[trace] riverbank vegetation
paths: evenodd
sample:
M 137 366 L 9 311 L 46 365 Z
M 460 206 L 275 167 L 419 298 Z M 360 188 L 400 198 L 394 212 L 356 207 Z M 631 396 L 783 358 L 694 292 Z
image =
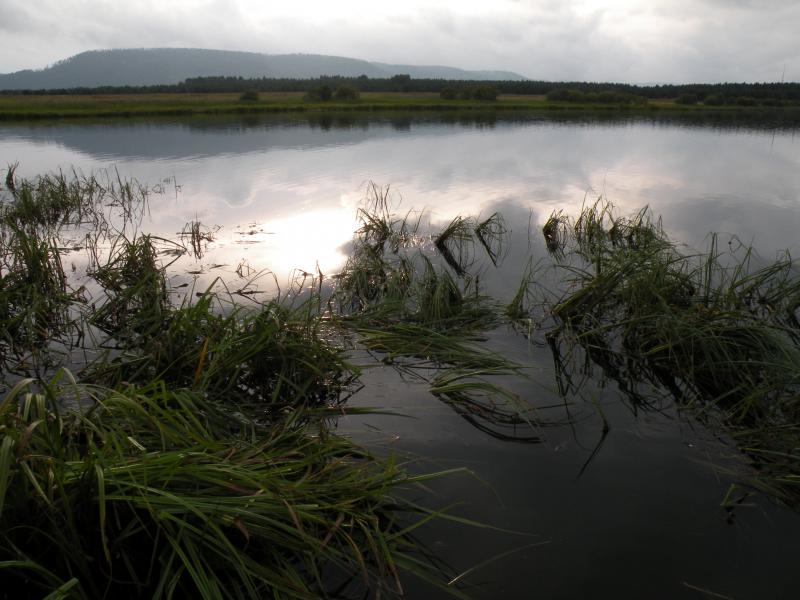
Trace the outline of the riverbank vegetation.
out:
M 750 483 L 793 506 L 800 504 L 800 409 L 798 398 L 800 374 L 800 270 L 789 254 L 774 261 L 763 261 L 738 241 L 722 250 L 713 234 L 707 250 L 698 254 L 680 249 L 646 210 L 628 218 L 614 215 L 612 206 L 599 200 L 573 219 L 555 213 L 544 226 L 545 241 L 568 288 L 552 305 L 553 326 L 547 336 L 565 383 L 569 373 L 586 367 L 585 359 L 600 367 L 605 377 L 617 383 L 622 394 L 633 407 L 646 410 L 669 400 L 733 441 L 751 463 Z M 575 348 L 581 348 L 584 358 L 576 359 Z
M 389 211 L 388 190 L 372 185 L 354 238 L 350 261 L 330 286 L 321 274 L 301 273 L 288 290 L 264 301 L 231 294 L 221 279 L 202 289 L 172 290 L 166 275 L 179 254 L 199 254 L 213 238 L 195 221 L 172 240 L 143 232 L 149 190 L 116 174 L 106 179 L 60 174 L 20 180 L 12 167 L 7 170 L 0 211 L 0 391 L 0 580 L 32 597 L 124 597 L 301 598 L 402 595 L 404 578 L 415 575 L 459 598 L 458 574 L 428 556 L 414 540 L 415 530 L 432 518 L 449 519 L 449 514 L 405 500 L 416 486 L 448 472 L 412 474 L 392 456 L 378 457 L 336 432 L 331 419 L 360 412 L 345 402 L 359 387 L 360 370 L 352 359 L 366 354 L 427 385 L 431 393 L 479 428 L 501 439 L 536 443 L 545 421 L 525 400 L 498 382 L 500 376 L 525 377 L 525 367 L 481 346 L 483 333 L 499 325 L 505 309 L 483 293 L 468 271 L 478 250 L 495 262 L 501 257 L 506 230 L 501 217 L 459 219 L 435 233 L 419 218 L 399 218 Z
M 653 98 L 617 91 L 583 92 L 569 88 L 558 89 L 546 95 L 503 94 L 495 85 L 449 85 L 436 92 L 365 92 L 357 86 L 343 83 L 339 85 L 320 84 L 302 92 L 295 91 L 265 92 L 243 84 L 234 92 L 97 93 L 93 90 L 83 94 L 19 93 L 0 93 L 0 121 L 75 118 L 112 118 L 238 114 L 347 112 L 430 111 L 442 112 L 567 111 L 618 111 L 628 113 L 698 113 L 779 114 L 800 112 L 800 105 L 793 101 L 757 100 L 750 96 L 725 98 L 715 96 L 689 101 L 685 98 Z
M 359 412 L 346 402 L 358 389 L 365 356 L 427 386 L 429 393 L 488 435 L 514 443 L 538 443 L 544 427 L 570 422 L 562 407 L 574 401 L 569 374 L 592 363 L 618 384 L 624 400 L 643 411 L 667 400 L 732 441 L 749 463 L 739 480 L 790 506 L 800 501 L 798 381 L 800 280 L 790 257 L 762 267 L 748 250 L 726 257 L 714 245 L 703 256 L 682 252 L 645 211 L 627 220 L 600 202 L 573 219 L 555 213 L 542 230 L 557 283 L 544 294 L 533 256 L 522 270 L 514 297 L 499 299 L 481 284 L 482 273 L 504 261 L 511 229 L 501 215 L 460 216 L 440 227 L 422 213 L 395 214 L 387 188 L 370 185 L 345 267 L 336 275 L 301 273 L 285 291 L 265 300 L 231 294 L 220 279 L 201 289 L 172 290 L 166 276 L 177 255 L 199 253 L 214 237 L 194 221 L 174 240 L 145 233 L 148 190 L 116 175 L 108 179 L 58 174 L 22 181 L 8 168 L 0 208 L 0 390 L 0 580 L 32 597 L 101 597 L 304 598 L 401 596 L 405 577 L 416 575 L 459 597 L 462 591 L 446 583 L 461 579 L 415 543 L 414 533 L 430 519 L 460 518 L 407 500 L 406 490 L 448 473 L 412 474 L 392 456 L 378 457 L 336 432 L 332 418 Z M 558 384 L 566 402 L 547 408 L 522 395 L 512 381 L 527 382 L 529 366 L 486 346 L 487 333 L 502 329 L 531 338 L 544 332 L 556 359 Z
M 24 120 L 92 117 L 121 118 L 140 116 L 172 116 L 276 113 L 295 112 L 299 113 L 401 111 L 467 111 L 486 110 L 513 111 L 546 109 L 549 105 L 543 98 L 501 97 L 494 101 L 490 98 L 443 98 L 437 93 L 362 93 L 356 88 L 341 86 L 333 88 L 322 84 L 305 93 L 293 92 L 266 93 L 249 90 L 247 97 L 243 98 L 243 93 L 80 95 L 0 95 L 0 120 Z M 581 108 L 571 105 L 567 108 Z
M 411 475 L 391 457 L 380 459 L 330 429 L 328 418 L 344 414 L 346 397 L 356 388 L 359 371 L 346 357 L 347 344 L 313 284 L 302 301 L 280 297 L 244 307 L 218 285 L 176 300 L 164 276 L 179 243 L 138 232 L 138 224 L 145 209 L 146 191 L 128 181 L 51 175 L 24 182 L 10 168 L 0 214 L 0 308 L 3 324 L 0 354 L 3 394 L 0 404 L 0 580 L 20 598 L 60 597 L 95 598 L 123 593 L 124 597 L 281 598 L 351 597 L 365 591 L 391 597 L 402 593 L 401 574 L 411 572 L 442 585 L 456 575 L 425 559 L 412 537 L 416 528 L 438 513 L 404 501 L 400 489 L 424 482 L 430 475 Z
M 97 95 L 186 93 L 191 94 L 241 93 L 244 89 L 265 93 L 305 93 L 324 84 L 333 89 L 343 86 L 352 87 L 364 93 L 376 93 L 439 94 L 447 88 L 463 89 L 484 86 L 494 87 L 501 95 L 545 96 L 552 94 L 591 94 L 612 93 L 645 98 L 649 100 L 678 100 L 694 103 L 719 98 L 725 103 L 734 105 L 737 98 L 752 98 L 758 103 L 782 105 L 800 102 L 800 83 L 794 82 L 753 83 L 677 84 L 642 85 L 608 82 L 570 82 L 527 80 L 501 81 L 464 81 L 440 79 L 413 78 L 408 75 L 400 74 L 387 78 L 329 76 L 316 78 L 248 78 L 229 76 L 188 78 L 181 83 L 166 85 L 80 88 L 37 90 L 2 91 L 0 94 L 61 95 Z

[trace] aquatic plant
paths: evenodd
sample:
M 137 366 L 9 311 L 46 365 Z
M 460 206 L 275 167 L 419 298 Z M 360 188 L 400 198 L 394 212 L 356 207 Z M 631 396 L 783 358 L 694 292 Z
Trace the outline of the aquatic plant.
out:
M 432 515 L 393 496 L 398 486 L 420 483 L 428 476 L 409 477 L 393 460 L 378 460 L 343 437 L 320 434 L 318 426 L 299 423 L 302 413 L 293 413 L 283 423 L 266 426 L 196 391 L 171 388 L 157 379 L 142 387 L 131 385 L 114 390 L 78 384 L 63 370 L 48 382 L 21 381 L 0 404 L 0 580 L 20 598 L 60 597 L 93 598 L 113 596 L 157 598 L 325 598 L 333 582 L 340 587 L 337 597 L 367 589 L 390 596 L 402 595 L 401 570 L 427 571 L 414 552 L 413 531 Z
M 509 321 L 504 307 L 480 288 L 481 259 L 488 259 L 488 266 L 495 266 L 502 260 L 508 231 L 501 216 L 496 213 L 484 219 L 459 216 L 439 230 L 422 214 L 399 216 L 390 210 L 389 190 L 372 185 L 368 189 L 367 201 L 359 211 L 360 226 L 355 235 L 347 264 L 337 279 L 332 301 L 333 315 L 343 329 L 355 334 L 357 345 L 376 355 L 380 361 L 428 384 L 430 392 L 484 431 L 499 438 L 539 442 L 538 428 L 550 424 L 534 410 L 531 403 L 499 382 L 504 377 L 526 379 L 526 368 L 505 356 L 481 347 L 483 335 Z
M 551 250 L 569 278 L 569 287 L 551 308 L 559 324 L 549 334 L 558 355 L 576 344 L 613 379 L 635 404 L 643 403 L 638 384 L 646 382 L 666 391 L 681 406 L 691 408 L 696 416 L 728 431 L 760 472 L 759 479 L 781 490 L 778 495 L 792 504 L 800 500 L 800 465 L 795 456 L 800 443 L 800 405 L 796 391 L 800 380 L 800 324 L 796 315 L 800 304 L 800 278 L 794 261 L 788 256 L 766 264 L 758 264 L 751 248 L 741 247 L 724 254 L 718 248 L 718 236 L 711 236 L 708 251 L 698 254 L 683 252 L 668 239 L 659 222 L 654 222 L 646 210 L 626 219 L 614 216 L 612 206 L 602 201 L 585 208 L 573 222 L 554 214 L 544 233 L 546 240 L 555 242 Z M 553 235 L 556 220 L 561 233 Z
M 72 304 L 81 300 L 69 290 L 56 241 L 33 230 L 19 228 L 16 224 L 11 224 L 0 233 L 0 318 L 3 326 L 0 335 L 0 366 L 2 370 L 15 370 L 15 364 L 28 363 L 34 369 L 45 368 L 51 361 L 52 343 L 58 341 L 64 342 L 68 341 L 71 322 L 69 309 Z
M 195 219 L 172 241 L 139 232 L 146 190 L 119 178 L 103 186 L 94 179 L 21 181 L 11 173 L 0 211 L 0 317 L 7 326 L 0 344 L 3 382 L 10 390 L 0 405 L 0 579 L 25 586 L 31 596 L 94 597 L 122 593 L 143 597 L 303 598 L 401 594 L 404 571 L 440 583 L 442 566 L 422 555 L 411 534 L 430 518 L 444 516 L 402 501 L 401 487 L 424 481 L 427 475 L 412 477 L 391 457 L 378 459 L 329 428 L 328 416 L 355 411 L 344 403 L 357 386 L 361 369 L 385 364 L 426 385 L 431 394 L 488 436 L 521 443 L 540 443 L 549 421 L 531 399 L 529 367 L 491 349 L 485 342 L 498 328 L 511 327 L 529 337 L 548 319 L 558 387 L 566 397 L 580 384 L 571 372 L 594 364 L 617 383 L 633 409 L 650 409 L 653 397 L 676 403 L 731 438 L 759 471 L 750 483 L 787 502 L 797 502 L 800 473 L 797 468 L 800 280 L 790 257 L 763 267 L 749 250 L 723 257 L 714 238 L 706 255 L 689 254 L 671 242 L 646 210 L 622 219 L 605 202 L 587 206 L 575 220 L 555 212 L 542 231 L 565 288 L 547 291 L 538 279 L 540 263 L 529 257 L 511 301 L 501 302 L 483 287 L 484 273 L 503 262 L 509 231 L 501 215 L 459 217 L 439 226 L 426 213 L 395 214 L 389 189 L 370 183 L 345 268 L 336 276 L 300 272 L 288 293 L 259 302 L 245 289 L 255 272 L 243 261 L 236 271 L 246 282 L 237 290 L 218 280 L 202 290 L 173 294 L 165 274 L 178 255 L 200 255 L 213 236 Z M 89 263 L 80 286 L 64 270 L 60 232 L 85 224 L 93 231 L 80 243 Z M 536 302 L 541 291 L 557 295 L 544 306 Z M 355 366 L 365 351 L 377 360 Z
M 0 579 L 8 589 L 25 589 L 28 597 L 150 597 L 311 598 L 369 593 L 388 596 L 402 595 L 401 572 L 412 572 L 441 585 L 444 571 L 418 556 L 412 533 L 435 514 L 404 502 L 396 495 L 400 487 L 424 481 L 429 475 L 411 476 L 390 457 L 379 459 L 329 430 L 327 417 L 341 412 L 359 371 L 346 360 L 344 332 L 334 328 L 319 286 L 298 300 L 281 296 L 245 307 L 220 282 L 176 304 L 166 282 L 166 269 L 186 248 L 177 242 L 138 232 L 136 217 L 143 214 L 135 202 L 141 188 L 120 180 L 111 187 L 100 187 L 93 178 L 70 184 L 60 177 L 17 182 L 0 211 L 0 316 L 4 324 L 2 381 L 10 391 L 0 403 Z M 76 291 L 63 266 L 59 243 L 61 231 L 86 223 L 101 225 L 84 242 L 88 260 L 85 282 Z M 202 242 L 202 228 L 192 227 L 190 244 Z M 72 198 L 60 203 L 58 193 Z
M 214 234 L 220 228 L 210 228 L 206 227 L 198 220 L 192 220 L 186 224 L 180 234 L 181 241 L 188 242 L 188 247 L 193 257 L 199 259 L 202 257 L 208 244 L 214 240 Z

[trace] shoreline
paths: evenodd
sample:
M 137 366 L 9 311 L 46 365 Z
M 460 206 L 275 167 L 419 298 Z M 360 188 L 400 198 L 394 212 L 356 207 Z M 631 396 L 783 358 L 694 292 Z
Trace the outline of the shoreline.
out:
M 434 112 L 561 112 L 584 111 L 630 114 L 678 113 L 683 114 L 800 115 L 800 106 L 774 107 L 684 105 L 665 100 L 653 101 L 643 105 L 613 104 L 590 104 L 547 100 L 542 97 L 534 96 L 522 99 L 518 96 L 501 96 L 495 101 L 457 100 L 442 100 L 435 94 L 397 93 L 365 93 L 360 100 L 350 101 L 309 102 L 299 93 L 262 93 L 258 101 L 240 101 L 238 94 L 221 93 L 217 94 L 138 94 L 60 96 L 42 95 L 0 95 L 0 121 L 28 121 L 48 119 L 81 119 L 89 117 L 121 118 L 165 116 L 222 115 L 246 115 L 286 113 L 309 114 L 347 112 L 367 113 L 408 111 L 414 113 L 425 111 Z

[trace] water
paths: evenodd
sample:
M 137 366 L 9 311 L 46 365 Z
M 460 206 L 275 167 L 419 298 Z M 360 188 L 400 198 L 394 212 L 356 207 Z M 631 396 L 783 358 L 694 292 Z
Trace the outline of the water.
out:
M 21 176 L 74 167 L 86 173 L 106 169 L 164 189 L 151 197 L 148 229 L 172 238 L 191 219 L 220 227 L 200 264 L 201 275 L 176 274 L 175 283 L 220 275 L 237 281 L 236 267 L 270 268 L 279 282 L 289 281 L 295 269 L 333 273 L 343 264 L 367 182 L 391 186 L 397 210 L 426 209 L 437 223 L 458 215 L 502 213 L 513 231 L 510 252 L 501 270 L 485 274 L 495 293 L 507 295 L 517 282 L 530 247 L 541 256 L 538 228 L 554 209 L 575 215 L 582 203 L 603 195 L 626 214 L 648 204 L 674 239 L 701 249 L 710 230 L 751 242 L 766 259 L 785 249 L 797 251 L 800 222 L 800 141 L 794 128 L 769 124 L 571 117 L 449 117 L 417 115 L 376 118 L 345 117 L 237 119 L 0 125 L 0 164 L 18 162 Z M 543 444 L 505 442 L 477 428 L 387 367 L 372 367 L 364 374 L 365 387 L 352 401 L 358 405 L 391 408 L 407 416 L 341 417 L 338 430 L 370 444 L 379 452 L 396 451 L 417 457 L 411 469 L 430 470 L 464 467 L 473 471 L 431 483 L 433 492 L 410 491 L 430 506 L 444 507 L 459 501 L 453 513 L 527 536 L 450 524 L 430 526 L 419 536 L 432 552 L 460 572 L 516 548 L 522 548 L 463 578 L 475 598 L 712 598 L 697 588 L 732 598 L 795 598 L 799 579 L 796 573 L 800 518 L 760 497 L 749 498 L 731 514 L 718 506 L 733 479 L 709 466 L 729 464 L 731 452 L 711 434 L 672 408 L 634 415 L 621 401 L 615 388 L 591 381 L 574 408 L 575 426 L 543 429 Z M 508 331 L 493 332 L 488 343 L 531 367 L 533 380 L 517 384 L 522 395 L 539 406 L 557 402 L 550 354 Z M 439 597 L 441 593 L 409 580 L 406 584 L 410 598 Z M 600 409 L 612 426 L 603 438 Z

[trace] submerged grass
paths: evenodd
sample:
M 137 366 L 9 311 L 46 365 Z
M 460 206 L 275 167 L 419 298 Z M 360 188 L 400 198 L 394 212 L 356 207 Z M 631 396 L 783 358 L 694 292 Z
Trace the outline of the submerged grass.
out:
M 615 380 L 635 405 L 644 401 L 637 391 L 642 381 L 657 386 L 701 418 L 729 432 L 756 470 L 761 487 L 771 487 L 778 497 L 791 504 L 800 503 L 800 403 L 797 398 L 800 381 L 800 324 L 796 315 L 800 304 L 800 277 L 795 263 L 789 255 L 764 265 L 759 264 L 751 248 L 741 247 L 724 254 L 718 250 L 717 236 L 711 236 L 708 251 L 698 254 L 682 252 L 665 234 L 659 222 L 654 222 L 646 210 L 628 218 L 615 217 L 610 205 L 602 201 L 586 207 L 574 222 L 555 214 L 543 231 L 547 242 L 571 282 L 565 294 L 551 308 L 559 323 L 550 335 L 558 355 L 575 345 L 582 347 L 589 358 Z
M 173 386 L 190 388 L 220 397 L 237 406 L 247 405 L 264 412 L 278 412 L 288 407 L 312 407 L 338 404 L 359 372 L 345 361 L 343 350 L 327 340 L 327 326 L 321 318 L 308 318 L 305 307 L 289 308 L 276 301 L 266 303 L 255 310 L 230 305 L 225 311 L 219 309 L 220 298 L 211 293 L 205 293 L 195 301 L 173 309 L 160 319 L 154 319 L 141 330 L 133 332 L 113 356 L 91 364 L 88 376 L 107 384 L 125 381 L 145 382 L 155 378 L 164 380 Z
M 117 178 L 107 186 L 92 178 L 44 176 L 32 181 L 17 180 L 11 167 L 0 203 L 0 297 L 2 381 L 7 393 L 0 403 L 0 579 L 6 589 L 26 589 L 20 597 L 262 598 L 389 597 L 402 595 L 402 579 L 408 571 L 440 585 L 456 575 L 423 558 L 412 537 L 417 527 L 440 514 L 408 504 L 397 495 L 399 487 L 421 482 L 431 475 L 411 476 L 390 457 L 379 459 L 329 430 L 327 417 L 343 413 L 342 403 L 356 387 L 359 370 L 347 358 L 349 332 L 329 311 L 334 301 L 323 299 L 321 283 L 298 301 L 280 297 L 244 308 L 220 282 L 176 304 L 167 284 L 166 269 L 182 252 L 195 252 L 208 240 L 198 223 L 187 231 L 190 247 L 139 232 L 138 222 L 145 210 L 146 190 Z M 64 271 L 61 245 L 64 235 L 84 232 L 87 269 L 81 284 Z M 407 221 L 397 230 L 372 221 L 375 257 L 381 244 L 397 248 L 415 235 Z M 353 304 L 375 301 L 376 280 L 353 284 Z M 450 291 L 447 282 L 438 290 L 431 274 L 426 284 L 429 305 L 439 303 Z M 448 315 L 434 312 L 426 319 L 439 321 Z
M 417 527 L 440 514 L 404 502 L 397 490 L 434 475 L 412 477 L 390 457 L 379 459 L 329 429 L 327 417 L 349 411 L 344 402 L 357 387 L 362 350 L 428 386 L 429 392 L 483 432 L 503 440 L 536 444 L 548 422 L 519 389 L 529 390 L 528 367 L 490 349 L 485 341 L 500 327 L 510 327 L 532 338 L 539 290 L 538 263 L 530 256 L 511 302 L 501 303 L 482 287 L 483 274 L 503 263 L 510 231 L 501 215 L 459 217 L 440 228 L 423 213 L 394 214 L 390 190 L 370 183 L 346 267 L 324 288 L 322 274 L 303 273 L 289 294 L 244 306 L 222 281 L 176 300 L 167 283 L 166 270 L 184 252 L 199 258 L 214 233 L 192 220 L 175 241 L 140 233 L 139 222 L 146 212 L 147 190 L 121 179 L 55 175 L 20 181 L 11 166 L 0 196 L 0 372 L 7 395 L 0 402 L 0 582 L 25 587 L 27 597 L 260 598 L 399 597 L 406 571 L 440 584 L 455 576 L 421 554 L 412 537 Z M 750 249 L 723 256 L 714 238 L 703 256 L 681 252 L 647 211 L 622 219 L 601 201 L 572 219 L 556 212 L 544 227 L 545 244 L 568 287 L 549 304 L 549 342 L 556 359 L 557 384 L 566 396 L 581 348 L 585 367 L 598 364 L 636 408 L 650 408 L 653 388 L 731 437 L 757 470 L 752 484 L 793 505 L 800 499 L 800 406 L 796 400 L 800 375 L 800 279 L 790 256 L 761 267 Z M 63 269 L 64 232 L 82 236 L 87 272 L 80 284 Z
M 534 409 L 532 403 L 512 391 L 503 383 L 503 379 L 528 377 L 524 366 L 481 345 L 486 333 L 509 322 L 505 308 L 481 289 L 479 264 L 486 259 L 493 268 L 502 260 L 508 231 L 501 216 L 496 213 L 484 219 L 458 217 L 439 230 L 422 215 L 396 216 L 390 209 L 389 189 L 371 185 L 366 205 L 359 212 L 361 227 L 357 230 L 348 262 L 339 277 L 332 301 L 333 313 L 343 328 L 356 334 L 359 346 L 376 355 L 381 361 L 427 383 L 431 392 L 485 432 L 502 439 L 522 441 L 541 441 L 537 428 L 548 424 Z

